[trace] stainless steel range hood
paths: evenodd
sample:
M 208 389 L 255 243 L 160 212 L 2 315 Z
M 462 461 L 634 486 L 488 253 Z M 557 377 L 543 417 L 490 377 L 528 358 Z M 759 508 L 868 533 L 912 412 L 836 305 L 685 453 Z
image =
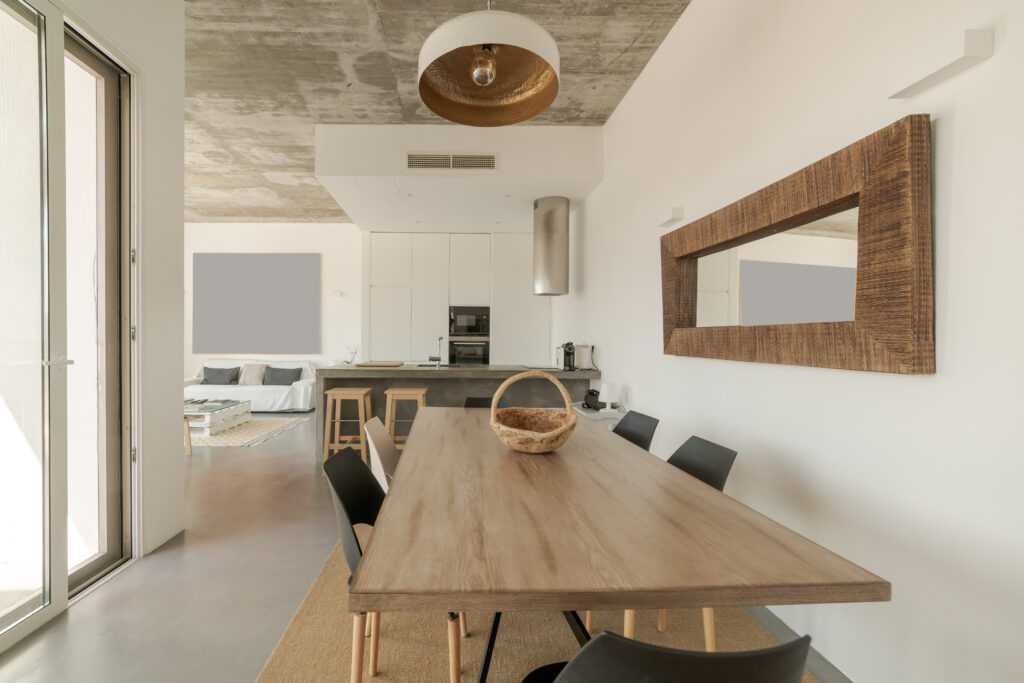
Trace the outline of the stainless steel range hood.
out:
M 551 196 L 534 200 L 534 295 L 565 295 L 569 290 L 569 199 L 565 197 Z

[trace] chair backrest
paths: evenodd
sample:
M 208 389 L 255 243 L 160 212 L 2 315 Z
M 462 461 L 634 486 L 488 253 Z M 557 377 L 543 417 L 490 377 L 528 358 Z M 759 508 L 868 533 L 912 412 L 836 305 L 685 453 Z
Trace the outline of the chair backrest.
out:
M 378 416 L 365 422 L 364 429 L 368 446 L 371 470 L 384 492 L 388 491 L 391 480 L 398 465 L 400 453 Z
M 465 408 L 490 408 L 494 397 L 466 397 L 464 405 Z M 510 406 L 506 396 L 502 395 L 499 400 L 499 408 L 505 408 Z
M 649 450 L 659 420 L 636 411 L 630 411 L 625 414 L 612 431 L 645 450 Z
M 323 468 L 329 482 L 338 522 L 341 545 L 351 572 L 354 575 L 362 555 L 361 547 L 355 532 L 354 525 L 361 523 L 371 525 L 375 523 L 385 495 L 382 489 L 367 466 L 363 462 L 358 452 L 351 448 L 344 448 L 324 461 Z
M 554 683 L 626 683 L 646 681 L 684 681 L 691 683 L 800 683 L 804 670 L 810 642 L 809 635 L 776 647 L 761 650 L 734 652 L 700 652 L 679 650 L 647 644 L 604 631 L 587 643 L 567 665 L 556 679 Z
M 668 460 L 669 463 L 718 490 L 722 491 L 736 456 L 738 452 L 697 436 L 692 436 L 678 448 Z

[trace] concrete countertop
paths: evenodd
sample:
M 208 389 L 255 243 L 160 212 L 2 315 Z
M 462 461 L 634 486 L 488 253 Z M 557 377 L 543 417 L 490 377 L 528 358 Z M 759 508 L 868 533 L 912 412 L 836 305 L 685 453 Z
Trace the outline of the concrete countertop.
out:
M 419 367 L 414 363 L 407 363 L 399 367 L 358 367 L 354 365 L 344 365 L 319 368 L 315 372 L 318 379 L 329 378 L 376 379 L 398 378 L 443 380 L 448 379 L 492 379 L 511 376 L 532 369 L 519 365 L 476 365 L 442 366 L 436 369 L 432 367 Z M 601 373 L 597 369 L 566 371 L 559 369 L 540 368 L 560 379 L 600 379 Z

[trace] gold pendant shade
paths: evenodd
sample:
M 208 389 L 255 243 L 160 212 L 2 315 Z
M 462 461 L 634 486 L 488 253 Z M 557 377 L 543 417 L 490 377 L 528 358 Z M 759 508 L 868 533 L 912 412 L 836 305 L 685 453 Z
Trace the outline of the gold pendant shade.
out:
M 447 22 L 434 31 L 424 44 L 420 54 L 419 93 L 424 104 L 439 116 L 459 124 L 482 127 L 504 126 L 526 121 L 547 109 L 557 96 L 559 84 L 559 61 L 557 47 L 548 33 L 536 23 L 520 15 L 497 11 L 483 11 L 463 15 Z M 492 78 L 482 85 L 474 81 L 474 67 L 479 65 L 481 56 L 493 69 Z
M 491 85 L 479 86 L 473 81 L 471 66 L 479 49 L 475 46 L 464 46 L 444 54 L 429 65 L 419 79 L 419 93 L 425 105 L 438 115 L 453 122 L 473 126 L 500 126 L 513 124 L 530 119 L 548 108 L 558 94 L 558 78 L 551 66 L 531 51 L 512 45 L 493 45 L 495 57 L 498 64 L 498 73 Z

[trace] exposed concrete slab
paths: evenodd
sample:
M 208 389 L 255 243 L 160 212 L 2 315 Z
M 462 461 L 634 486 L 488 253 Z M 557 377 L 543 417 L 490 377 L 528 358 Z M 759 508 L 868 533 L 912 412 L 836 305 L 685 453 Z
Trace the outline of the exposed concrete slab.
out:
M 444 123 L 420 102 L 416 82 L 417 60 L 421 43 L 437 25 L 460 14 L 486 8 L 484 0 L 186 0 L 186 222 L 320 221 L 345 222 L 347 215 L 313 177 L 313 126 L 317 123 Z M 492 0 L 492 8 L 526 14 L 547 28 L 559 44 L 563 69 L 559 95 L 550 109 L 530 122 L 538 124 L 603 125 L 690 0 L 653 0 L 649 2 L 617 2 L 610 0 Z

